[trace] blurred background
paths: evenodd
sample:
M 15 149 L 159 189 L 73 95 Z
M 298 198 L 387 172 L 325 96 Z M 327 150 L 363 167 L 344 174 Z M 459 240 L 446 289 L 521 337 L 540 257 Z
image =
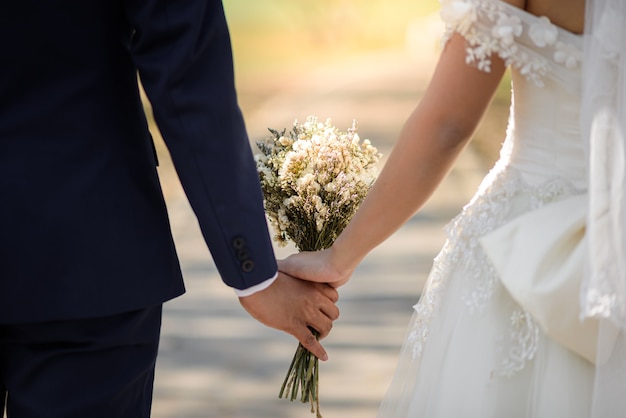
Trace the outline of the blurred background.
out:
M 439 2 L 433 0 L 223 0 L 231 31 L 238 95 L 252 144 L 268 134 L 267 127 L 281 130 L 311 115 L 330 119 L 343 132 L 357 119 L 360 138 L 368 138 L 386 156 L 407 117 L 418 103 L 437 61 L 443 28 L 438 17 Z M 152 126 L 160 158 L 160 173 L 187 288 L 187 295 L 166 304 L 155 388 L 154 418 L 267 418 L 310 417 L 309 406 L 276 398 L 297 344 L 292 337 L 261 325 L 247 315 L 231 290 L 220 281 L 156 127 Z M 324 343 L 331 359 L 321 366 L 320 387 L 321 411 L 325 418 L 374 417 L 391 378 L 408 322 L 433 260 L 445 238 L 442 228 L 472 196 L 482 177 L 496 160 L 505 129 L 509 103 L 509 81 L 506 77 L 476 135 L 443 184 L 424 208 L 397 233 L 368 256 L 347 286 L 341 288 L 339 306 L 343 314 Z M 276 247 L 279 259 L 295 250 Z

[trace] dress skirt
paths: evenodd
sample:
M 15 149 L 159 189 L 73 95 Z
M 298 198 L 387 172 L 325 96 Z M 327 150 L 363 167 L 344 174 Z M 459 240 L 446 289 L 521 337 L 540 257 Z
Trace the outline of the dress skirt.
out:
M 562 346 L 544 333 L 530 314 L 515 301 L 500 281 L 498 275 L 480 245 L 480 238 L 522 214 L 578 192 L 567 180 L 555 178 L 531 186 L 525 182 L 519 172 L 512 168 L 496 166 L 483 182 L 476 196 L 447 227 L 448 238 L 435 262 L 421 297 L 415 308 L 401 352 L 397 370 L 379 411 L 379 418 L 589 418 L 593 391 L 594 367 L 592 363 Z

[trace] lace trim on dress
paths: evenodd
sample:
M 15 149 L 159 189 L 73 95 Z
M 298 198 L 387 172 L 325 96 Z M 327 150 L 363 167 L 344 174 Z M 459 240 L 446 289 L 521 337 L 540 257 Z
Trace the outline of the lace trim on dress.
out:
M 457 268 L 462 270 L 466 279 L 471 282 L 468 291 L 462 296 L 469 314 L 480 313 L 490 303 L 495 292 L 502 286 L 494 269 L 479 244 L 479 239 L 500 226 L 516 215 L 511 213 L 511 202 L 518 197 L 527 198 L 531 210 L 563 197 L 582 192 L 567 180 L 559 177 L 551 179 L 537 186 L 528 185 L 517 170 L 508 166 L 501 160 L 491 171 L 483 181 L 476 195 L 446 227 L 447 239 L 441 251 L 434 261 L 434 265 L 421 298 L 414 308 L 418 314 L 408 337 L 408 342 L 412 348 L 413 359 L 419 361 L 427 338 L 430 332 L 430 324 L 440 305 L 452 271 Z M 523 369 L 527 361 L 533 358 L 537 347 L 539 328 L 529 314 L 521 309 L 511 313 L 509 335 L 501 337 L 498 344 L 503 356 L 493 372 L 501 376 L 511 376 Z
M 579 39 L 575 35 L 558 28 L 546 17 L 538 17 L 498 0 L 442 0 L 441 17 L 447 27 L 443 40 L 444 44 L 455 32 L 463 36 L 468 44 L 466 62 L 475 65 L 482 71 L 491 72 L 492 55 L 496 54 L 505 61 L 506 66 L 511 66 L 539 86 L 543 86 L 543 80 L 547 75 L 559 73 L 552 69 L 557 66 L 572 70 L 577 68 L 582 58 L 582 50 Z
M 491 375 L 506 377 L 511 377 L 523 369 L 527 362 L 533 359 L 538 346 L 539 336 L 539 327 L 528 312 L 522 309 L 513 311 L 510 317 L 511 329 L 507 340 L 500 339 L 499 345 L 499 349 L 505 353 L 496 368 Z M 508 349 L 504 348 L 508 345 Z

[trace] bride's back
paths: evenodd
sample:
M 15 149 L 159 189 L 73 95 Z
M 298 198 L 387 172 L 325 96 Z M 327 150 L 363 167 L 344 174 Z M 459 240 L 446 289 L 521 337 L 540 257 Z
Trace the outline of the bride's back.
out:
M 510 60 L 514 94 L 511 118 L 504 149 L 502 155 L 509 165 L 518 171 L 526 183 L 535 185 L 542 184 L 552 178 L 560 178 L 580 189 L 586 186 L 586 174 L 585 152 L 580 130 L 581 72 L 581 61 L 583 38 L 577 34 L 576 25 L 578 19 L 584 24 L 584 16 L 554 7 L 564 0 L 525 0 L 526 13 L 510 8 L 506 11 L 509 15 L 517 17 L 522 23 L 520 36 L 515 38 L 516 47 L 511 49 L 513 56 Z M 545 28 L 544 37 L 538 35 L 537 28 Z M 519 5 L 511 3 L 518 0 L 504 0 L 521 10 Z M 580 2 L 584 5 L 584 0 L 567 0 L 575 4 Z M 555 37 L 550 40 L 545 35 L 549 32 Z M 550 22 L 541 19 L 536 16 L 546 16 Z
M 571 32 L 579 34 L 583 32 L 584 26 L 584 18 L 585 0 L 504 0 L 515 6 L 523 9 L 535 15 L 548 17 L 552 23 L 565 29 Z

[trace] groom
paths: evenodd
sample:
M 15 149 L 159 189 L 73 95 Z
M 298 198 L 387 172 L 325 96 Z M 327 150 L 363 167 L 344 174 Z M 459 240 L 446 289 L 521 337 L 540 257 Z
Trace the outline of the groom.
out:
M 162 303 L 183 293 L 184 289 L 156 170 L 156 156 L 145 118 L 137 84 L 137 72 L 153 106 L 156 119 L 223 281 L 235 289 L 243 306 L 262 323 L 289 332 L 323 360 L 326 354 L 306 326 L 312 326 L 326 336 L 338 315 L 335 291 L 328 286 L 299 281 L 278 272 L 265 220 L 257 174 L 235 93 L 229 35 L 220 0 L 48 0 L 3 1 L 0 12 L 0 168 L 0 387 L 6 387 L 9 417 L 79 417 L 136 418 L 149 416 Z

